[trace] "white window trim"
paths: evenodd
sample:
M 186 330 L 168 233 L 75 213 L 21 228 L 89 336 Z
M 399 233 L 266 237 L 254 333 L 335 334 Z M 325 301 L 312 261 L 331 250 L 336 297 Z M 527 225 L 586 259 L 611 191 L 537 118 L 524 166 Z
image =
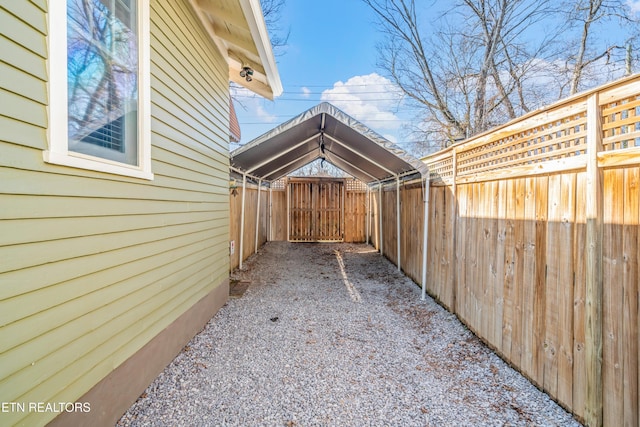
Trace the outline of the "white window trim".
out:
M 48 163 L 150 180 L 154 179 L 151 168 L 150 71 L 150 35 L 149 0 L 139 0 L 138 11 L 139 67 L 138 102 L 138 165 L 129 165 L 101 158 L 68 151 L 67 63 L 67 2 L 58 0 L 50 3 L 49 17 L 48 21 L 49 27 L 49 107 L 49 149 L 43 152 L 44 161 Z

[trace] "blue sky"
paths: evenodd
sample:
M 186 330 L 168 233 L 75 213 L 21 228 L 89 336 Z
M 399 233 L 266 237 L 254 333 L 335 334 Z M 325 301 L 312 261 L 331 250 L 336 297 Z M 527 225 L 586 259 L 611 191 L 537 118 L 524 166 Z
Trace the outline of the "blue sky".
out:
M 291 29 L 288 44 L 283 54 L 277 57 L 278 68 L 285 92 L 273 102 L 256 97 L 249 92 L 242 91 L 240 96 L 236 96 L 236 108 L 241 127 L 243 144 L 324 100 L 328 100 L 356 118 L 366 117 L 358 113 L 359 109 L 368 108 L 369 126 L 380 134 L 396 139 L 397 129 L 389 129 L 389 125 L 398 128 L 398 118 L 385 111 L 384 115 L 376 116 L 377 110 L 371 110 L 371 103 L 362 104 L 361 98 L 398 99 L 397 95 L 384 93 L 390 87 L 380 86 L 390 82 L 376 73 L 380 72 L 376 66 L 376 44 L 381 38 L 374 26 L 374 16 L 368 7 L 358 0 L 334 0 L 310 1 L 288 0 L 283 14 L 282 27 Z M 392 102 L 382 106 L 388 110 L 396 110 L 397 106 Z M 349 95 L 351 90 L 361 92 L 356 98 Z M 343 87 L 348 81 L 350 88 Z
M 323 101 L 328 101 L 392 141 L 402 146 L 406 138 L 402 131 L 402 124 L 411 119 L 412 113 L 402 106 L 401 96 L 376 65 L 377 57 L 376 44 L 383 39 L 376 27 L 374 13 L 360 0 L 287 0 L 280 27 L 291 30 L 288 42 L 282 55 L 277 56 L 278 68 L 285 92 L 274 101 L 268 101 L 246 90 L 240 90 L 235 95 L 237 113 L 242 132 L 241 145 L 246 143 L 293 117 Z M 626 0 L 636 12 L 640 14 L 640 0 Z M 230 149 L 238 148 L 234 143 Z

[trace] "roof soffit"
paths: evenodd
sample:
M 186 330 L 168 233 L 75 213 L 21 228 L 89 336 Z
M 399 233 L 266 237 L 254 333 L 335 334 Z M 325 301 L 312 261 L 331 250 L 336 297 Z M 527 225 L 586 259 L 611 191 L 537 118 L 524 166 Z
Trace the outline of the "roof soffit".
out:
M 272 99 L 281 94 L 283 90 L 265 23 L 260 5 L 259 0 L 190 0 L 193 7 L 213 41 L 226 59 L 229 66 L 229 79 L 242 86 L 268 99 Z M 251 82 L 247 82 L 245 78 L 240 77 L 239 73 L 244 66 L 250 66 L 254 71 Z

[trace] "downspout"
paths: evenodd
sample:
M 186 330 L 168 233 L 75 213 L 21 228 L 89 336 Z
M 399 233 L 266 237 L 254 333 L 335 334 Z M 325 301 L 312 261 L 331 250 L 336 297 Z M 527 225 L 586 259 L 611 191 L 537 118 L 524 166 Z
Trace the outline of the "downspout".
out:
M 426 299 L 427 266 L 428 237 L 428 228 L 430 187 L 430 175 L 426 175 L 428 176 L 424 180 L 424 194 L 423 237 L 423 248 L 422 271 L 422 294 L 421 299 L 424 300 Z
M 397 229 L 397 265 L 398 271 L 401 271 L 401 229 L 400 206 L 400 178 L 401 177 L 397 176 L 396 181 L 396 191 L 397 195 L 396 202 Z
M 262 180 L 260 179 L 258 182 L 257 206 L 256 211 L 256 221 L 255 242 L 255 249 L 254 253 L 257 253 L 258 249 L 259 236 L 260 214 L 260 210 L 261 188 L 261 184 Z
M 243 187 L 241 205 L 240 233 L 239 252 L 239 269 L 242 270 L 243 256 L 244 229 L 245 211 L 246 186 L 246 174 L 243 173 Z

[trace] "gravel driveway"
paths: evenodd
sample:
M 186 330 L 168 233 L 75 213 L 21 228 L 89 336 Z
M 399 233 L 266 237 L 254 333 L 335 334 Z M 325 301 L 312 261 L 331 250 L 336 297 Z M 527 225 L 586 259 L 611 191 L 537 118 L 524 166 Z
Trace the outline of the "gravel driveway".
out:
M 571 416 L 495 355 L 452 315 L 430 299 L 420 301 L 420 288 L 369 246 L 346 244 L 293 244 L 271 241 L 245 263 L 245 270 L 234 273 L 232 278 L 252 281 L 243 298 L 230 300 L 164 371 L 120 420 L 117 425 L 204 426 L 425 426 L 579 425 Z

